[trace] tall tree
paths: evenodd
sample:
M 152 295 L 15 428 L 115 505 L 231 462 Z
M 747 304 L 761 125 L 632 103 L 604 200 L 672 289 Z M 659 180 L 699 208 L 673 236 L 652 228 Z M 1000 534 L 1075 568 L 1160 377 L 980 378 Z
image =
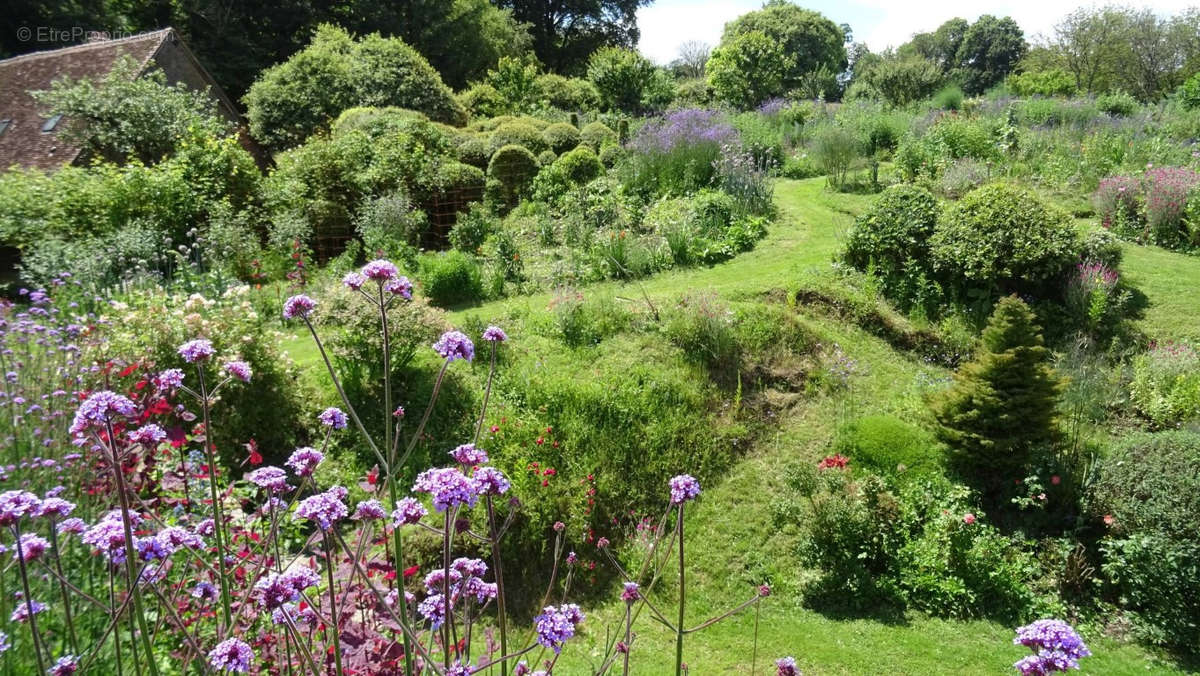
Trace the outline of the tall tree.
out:
M 999 83 L 1012 72 L 1027 50 L 1023 31 L 1011 17 L 998 18 L 991 15 L 982 15 L 964 34 L 956 56 L 960 80 L 965 93 L 976 95 Z
M 636 21 L 637 8 L 651 4 L 652 0 L 494 0 L 498 6 L 510 9 L 515 20 L 529 25 L 533 49 L 537 57 L 550 69 L 557 72 L 578 75 L 585 71 L 590 55 L 602 46 L 635 47 L 640 36 Z
M 899 48 L 898 52 L 901 57 L 919 56 L 932 62 L 938 66 L 944 75 L 949 75 L 952 70 L 958 67 L 958 51 L 971 24 L 964 18 L 952 18 L 943 23 L 934 32 L 914 34 L 910 41 Z
M 1106 90 L 1113 76 L 1113 69 L 1123 49 L 1121 38 L 1126 21 L 1122 12 L 1111 8 L 1090 8 L 1082 7 L 1069 14 L 1054 27 L 1051 46 L 1062 57 L 1063 65 L 1075 78 L 1077 90 L 1092 93 Z
M 780 47 L 791 63 L 783 74 L 782 89 L 787 90 L 799 87 L 807 76 L 819 71 L 837 74 L 845 71 L 848 61 L 845 46 L 846 34 L 842 28 L 821 14 L 800 7 L 787 0 L 769 0 L 760 10 L 747 13 L 725 25 L 720 48 L 730 46 L 739 36 L 753 32 L 759 32 Z
M 706 42 L 690 40 L 681 44 L 678 49 L 678 56 L 671 64 L 671 69 L 677 77 L 686 78 L 702 78 L 705 74 L 705 66 L 710 56 L 711 48 Z

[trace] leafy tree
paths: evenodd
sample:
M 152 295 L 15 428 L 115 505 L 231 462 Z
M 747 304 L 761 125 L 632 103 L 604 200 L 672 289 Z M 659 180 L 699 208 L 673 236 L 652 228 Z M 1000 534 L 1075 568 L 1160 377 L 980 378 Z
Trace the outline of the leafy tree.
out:
M 819 13 L 804 9 L 786 0 L 769 0 L 760 10 L 744 14 L 726 25 L 719 47 L 730 46 L 741 35 L 757 32 L 766 36 L 789 60 L 782 78 L 783 91 L 799 87 L 805 75 L 823 68 L 835 74 L 843 72 L 848 67 L 843 29 Z
M 114 162 L 135 158 L 146 164 L 153 164 L 174 153 L 181 144 L 191 139 L 228 136 L 233 125 L 218 115 L 215 101 L 203 92 L 197 92 L 180 83 L 168 85 L 162 72 L 156 69 L 138 78 L 139 64 L 123 56 L 101 80 L 64 78 L 54 82 L 50 90 L 35 92 L 34 96 L 45 109 L 46 115 L 63 114 L 68 122 L 63 132 L 65 139 L 84 148 L 90 154 Z
M 508 112 L 526 112 L 536 107 L 541 97 L 541 93 L 538 84 L 539 70 L 536 64 L 511 57 L 502 57 L 492 69 L 488 70 L 485 82 L 496 90 L 503 99 L 510 103 Z
M 1036 450 L 1055 444 L 1061 436 L 1057 423 L 1057 401 L 1063 385 L 1051 368 L 1051 352 L 1044 346 L 1040 330 L 1029 307 L 1015 295 L 999 300 L 983 333 L 977 356 L 957 370 L 952 387 L 932 402 L 938 437 L 948 445 L 950 465 L 966 480 L 994 500 L 1001 497 L 1027 469 Z
M 610 46 L 632 48 L 636 46 L 639 36 L 636 20 L 637 8 L 650 4 L 651 0 L 494 0 L 497 5 L 511 10 L 515 20 L 528 25 L 534 51 L 539 60 L 553 71 L 566 74 L 581 74 L 589 67 L 589 56 L 600 48 Z
M 743 109 L 753 108 L 767 99 L 784 94 L 784 78 L 791 69 L 792 59 L 785 53 L 780 45 L 762 32 L 752 31 L 737 36 L 714 51 L 706 67 L 708 84 L 717 99 L 735 107 Z
M 266 146 L 278 150 L 297 145 L 344 110 L 356 106 L 392 106 L 420 111 L 437 121 L 454 124 L 464 124 L 467 114 L 437 73 L 421 55 L 401 40 L 372 34 L 357 41 L 343 29 L 325 24 L 317 30 L 310 45 L 286 61 L 264 71 L 244 98 L 252 135 Z
M 879 93 L 882 98 L 894 106 L 903 106 L 912 102 L 928 98 L 936 92 L 943 82 L 943 74 L 934 62 L 926 58 L 915 56 L 882 58 L 862 71 L 858 78 Z
M 910 42 L 901 46 L 897 52 L 902 56 L 918 56 L 928 59 L 937 65 L 945 76 L 959 66 L 959 50 L 971 23 L 962 18 L 953 18 L 945 22 L 932 33 L 919 33 L 914 35 Z
M 601 106 L 605 109 L 629 112 L 640 112 L 643 108 L 643 97 L 652 84 L 656 69 L 652 63 L 635 50 L 616 47 L 606 47 L 595 52 L 590 59 L 586 75 L 600 95 Z
M 1069 14 L 1055 26 L 1051 43 L 1052 48 L 1061 56 L 1065 68 L 1074 76 L 1076 89 L 1091 93 L 1108 90 L 1113 76 L 1116 61 L 1124 50 L 1121 40 L 1124 22 L 1123 12 L 1113 8 L 1090 8 L 1082 7 Z
M 983 15 L 965 32 L 957 54 L 958 76 L 965 92 L 972 95 L 980 94 L 1000 82 L 1014 70 L 1027 48 L 1022 30 L 1011 17 L 997 18 L 991 15 Z

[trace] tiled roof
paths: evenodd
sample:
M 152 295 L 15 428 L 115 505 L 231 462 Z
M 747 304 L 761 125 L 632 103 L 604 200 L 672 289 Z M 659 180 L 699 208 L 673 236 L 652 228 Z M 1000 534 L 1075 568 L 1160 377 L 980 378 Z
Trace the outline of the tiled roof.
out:
M 74 79 L 104 77 L 119 57 L 125 54 L 136 61 L 143 69 L 174 31 L 169 28 L 120 39 L 92 42 L 60 49 L 31 53 L 0 61 L 0 127 L 6 119 L 8 124 L 0 135 L 0 172 L 14 165 L 33 168 L 54 169 L 73 163 L 81 149 L 63 143 L 56 132 L 62 124 L 47 132 L 41 131 L 47 120 L 42 109 L 29 92 L 49 89 L 52 82 L 64 76 Z

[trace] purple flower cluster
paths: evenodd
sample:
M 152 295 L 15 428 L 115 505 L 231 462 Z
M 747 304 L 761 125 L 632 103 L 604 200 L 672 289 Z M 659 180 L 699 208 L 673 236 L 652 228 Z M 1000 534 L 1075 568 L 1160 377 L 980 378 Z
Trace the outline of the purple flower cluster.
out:
M 324 459 L 324 454 L 314 448 L 308 447 L 300 447 L 293 452 L 285 463 L 289 467 L 299 476 L 310 476 L 316 468 Z
M 461 465 L 468 467 L 487 463 L 489 458 L 485 450 L 478 448 L 473 444 L 462 444 L 448 453 L 452 458 Z
M 246 475 L 247 480 L 255 485 L 272 493 L 282 493 L 291 489 L 290 485 L 287 481 L 287 473 L 283 469 L 273 466 L 264 466 L 253 471 Z
M 537 637 L 538 643 L 547 648 L 551 648 L 556 654 L 560 653 L 563 644 L 575 634 L 576 627 L 584 620 L 584 615 L 576 604 L 564 604 L 560 606 L 549 606 L 543 609 L 543 613 L 535 618 Z
M 296 520 L 305 519 L 313 522 L 322 530 L 328 530 L 338 521 L 345 518 L 348 514 L 348 508 L 342 501 L 344 489 L 335 486 L 325 492 L 308 497 L 299 503 L 294 516 Z
M 505 493 L 511 488 L 511 483 L 501 470 L 491 467 L 482 467 L 474 471 L 473 478 L 476 484 L 477 493 L 482 496 L 486 495 L 497 496 Z
M 482 333 L 482 340 L 495 343 L 504 342 L 508 339 L 506 333 L 500 328 L 496 326 L 490 326 Z
M 698 481 L 690 475 L 684 474 L 673 477 L 669 481 L 671 504 L 676 505 L 682 504 L 683 502 L 695 499 L 700 493 L 700 485 Z
M 311 313 L 315 307 L 316 301 L 307 295 L 299 294 L 288 298 L 284 303 L 283 312 L 284 319 L 303 318 L 307 318 Z
M 373 520 L 385 518 L 387 514 L 385 509 L 381 503 L 375 499 L 368 499 L 357 504 L 353 518 L 357 520 Z
M 307 567 L 298 567 L 281 573 L 272 574 L 258 581 L 254 586 L 255 592 L 259 599 L 259 605 L 266 610 L 276 610 L 285 604 L 298 602 L 302 593 L 308 588 L 317 586 L 320 581 L 319 574 Z
M 21 535 L 20 539 L 15 543 L 14 560 L 22 560 L 27 562 L 35 560 L 41 557 L 49 547 L 50 543 L 44 538 L 38 535 L 30 533 L 26 533 Z
M 393 279 L 399 275 L 399 271 L 395 265 L 389 261 L 383 259 L 379 259 L 368 262 L 361 270 L 361 274 L 367 278 L 375 281 L 382 282 Z
M 474 344 L 464 333 L 454 330 L 445 332 L 432 347 L 441 356 L 449 361 L 453 361 L 457 359 L 464 359 L 472 362 L 474 355 Z
M 252 374 L 252 370 L 249 364 L 243 361 L 232 361 L 225 364 L 224 368 L 227 373 L 243 382 L 250 382 Z
M 11 490 L 0 494 L 0 526 L 10 526 L 16 523 L 23 517 L 32 517 L 38 515 L 41 504 L 41 500 L 34 494 L 27 491 Z
M 621 597 L 622 600 L 629 604 L 631 604 L 641 599 L 640 586 L 635 582 L 625 582 Z
M 342 282 L 345 286 L 352 290 L 359 290 L 367 282 L 367 278 L 363 274 L 353 271 L 348 273 L 343 277 Z
M 348 423 L 347 415 L 341 410 L 335 407 L 329 407 L 318 415 L 318 420 L 322 425 L 337 430 L 341 430 L 346 428 Z
M 394 295 L 399 296 L 407 300 L 411 300 L 412 296 L 413 286 L 410 280 L 404 276 L 400 276 L 389 280 L 384 285 L 384 291 Z
M 58 659 L 46 672 L 51 676 L 71 676 L 77 672 L 79 665 L 78 658 L 73 655 L 66 655 Z
M 776 660 L 777 676 L 800 676 L 801 674 L 797 666 L 794 658 L 789 656 Z
M 411 497 L 407 497 L 399 500 L 396 507 L 392 513 L 392 525 L 396 527 L 417 523 L 422 518 L 428 514 L 427 509 L 418 501 Z
M 1056 672 L 1065 672 L 1069 669 L 1079 669 L 1078 660 L 1091 655 L 1090 650 L 1071 626 L 1065 622 L 1055 619 L 1042 619 L 1018 628 L 1013 643 L 1028 648 L 1034 653 L 1014 663 L 1014 667 L 1024 676 L 1043 676 Z
M 130 441 L 134 443 L 142 444 L 146 446 L 155 446 L 166 438 L 167 434 L 158 424 L 150 423 L 129 432 L 127 435 Z
M 173 368 L 162 371 L 153 377 L 153 384 L 160 390 L 170 390 L 177 389 L 183 385 L 184 373 L 179 369 Z
M 178 348 L 178 352 L 183 359 L 188 363 L 196 363 L 206 361 L 215 354 L 215 350 L 210 340 L 206 339 L 195 339 L 185 343 Z
M 211 667 L 219 672 L 226 672 L 249 673 L 254 656 L 251 647 L 245 642 L 237 638 L 229 638 L 220 643 L 208 653 L 208 660 Z
M 643 154 L 660 153 L 669 153 L 678 148 L 690 148 L 700 145 L 707 144 L 719 146 L 736 140 L 737 136 L 736 130 L 725 120 L 725 116 L 720 111 L 694 108 L 687 108 L 671 112 L 660 118 L 646 123 L 638 132 L 631 144 L 635 151 Z
M 71 433 L 77 435 L 82 433 L 91 428 L 104 428 L 106 424 L 116 417 L 130 417 L 136 413 L 136 407 L 127 397 L 105 390 L 96 392 L 83 401 L 77 410 L 70 428 Z
M 444 511 L 450 507 L 464 505 L 472 508 L 477 502 L 478 488 L 475 481 L 456 467 L 449 468 L 431 468 L 418 475 L 412 490 L 419 493 L 430 493 L 435 510 Z
M 442 569 L 435 569 L 426 575 L 423 582 L 427 596 L 418 607 L 418 611 L 436 630 L 445 620 L 446 606 L 444 598 L 445 586 L 449 587 L 452 608 L 458 604 L 462 598 L 473 597 L 479 605 L 495 598 L 498 592 L 496 584 L 482 581 L 488 569 L 486 563 L 479 559 L 472 559 L 460 557 L 451 563 L 447 581 L 447 572 Z

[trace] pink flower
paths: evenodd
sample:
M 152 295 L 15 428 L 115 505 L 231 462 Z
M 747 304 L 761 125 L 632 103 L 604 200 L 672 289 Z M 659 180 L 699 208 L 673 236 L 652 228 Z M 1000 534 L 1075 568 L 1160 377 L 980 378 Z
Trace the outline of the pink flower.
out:
M 975 523 L 976 519 L 975 515 L 972 513 L 966 513 L 963 518 L 963 522 L 968 525 L 971 525 Z

